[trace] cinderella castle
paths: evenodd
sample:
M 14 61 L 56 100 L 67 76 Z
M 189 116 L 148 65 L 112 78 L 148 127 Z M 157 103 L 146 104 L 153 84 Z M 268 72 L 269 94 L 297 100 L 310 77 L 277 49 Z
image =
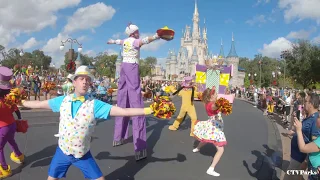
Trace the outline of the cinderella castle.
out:
M 238 86 L 239 87 L 243 85 L 245 76 L 244 69 L 238 68 L 239 58 L 236 52 L 235 47 L 233 33 L 232 36 L 232 43 L 231 48 L 227 57 L 224 56 L 224 52 L 222 40 L 219 56 L 214 56 L 211 52 L 210 54 L 208 48 L 207 29 L 204 23 L 201 36 L 201 30 L 199 24 L 199 15 L 198 10 L 197 3 L 196 1 L 193 17 L 193 23 L 192 32 L 190 26 L 186 26 L 185 30 L 183 30 L 183 36 L 181 39 L 181 46 L 178 52 L 176 52 L 173 50 L 169 50 L 168 55 L 166 62 L 165 75 L 166 79 L 171 80 L 175 79 L 178 80 L 182 80 L 186 76 L 195 75 L 196 64 L 202 65 L 216 63 L 212 61 L 222 61 L 224 65 L 229 65 L 233 64 L 233 76 L 230 80 L 230 84 L 234 87 Z

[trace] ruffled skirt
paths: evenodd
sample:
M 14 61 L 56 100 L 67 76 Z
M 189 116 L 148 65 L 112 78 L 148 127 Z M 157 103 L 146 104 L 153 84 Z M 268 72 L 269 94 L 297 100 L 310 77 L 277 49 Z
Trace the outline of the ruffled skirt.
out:
M 223 131 L 223 119 L 222 119 L 220 114 L 215 116 L 210 116 L 208 120 L 206 121 L 197 121 L 195 125 L 193 133 L 195 138 L 202 142 L 211 143 L 217 146 L 225 146 L 227 143 L 225 135 Z

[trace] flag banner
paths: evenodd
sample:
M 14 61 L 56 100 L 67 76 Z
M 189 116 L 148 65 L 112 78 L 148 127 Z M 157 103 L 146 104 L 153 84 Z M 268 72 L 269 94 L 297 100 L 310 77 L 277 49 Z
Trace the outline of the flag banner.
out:
M 206 77 L 206 88 L 212 88 L 213 86 L 217 87 L 215 88 L 218 89 L 220 82 L 220 70 L 215 70 L 209 69 L 211 70 L 207 70 Z

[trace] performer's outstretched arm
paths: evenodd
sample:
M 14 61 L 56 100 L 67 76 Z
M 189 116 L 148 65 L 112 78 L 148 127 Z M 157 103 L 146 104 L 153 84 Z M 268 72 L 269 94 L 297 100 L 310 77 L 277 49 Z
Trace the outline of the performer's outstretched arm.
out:
M 143 38 L 140 42 L 140 44 L 139 42 L 140 47 L 146 44 L 148 44 L 158 39 L 160 39 L 160 38 L 157 33 L 155 35 Z
M 112 106 L 111 110 L 110 111 L 110 116 L 138 116 L 152 114 L 153 112 L 151 108 L 123 108 L 115 106 Z
M 21 102 L 22 106 L 29 108 L 36 109 L 51 109 L 48 102 L 50 100 L 46 100 L 44 101 L 23 101 Z
M 116 40 L 111 39 L 106 43 L 109 44 L 113 44 L 122 45 L 123 44 L 123 40 L 118 39 Z

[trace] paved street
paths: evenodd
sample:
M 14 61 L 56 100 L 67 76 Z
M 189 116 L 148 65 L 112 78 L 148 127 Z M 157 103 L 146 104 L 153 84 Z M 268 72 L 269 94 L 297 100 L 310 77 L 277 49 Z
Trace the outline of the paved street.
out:
M 279 167 L 281 167 L 281 144 L 278 133 L 275 127 L 266 117 L 262 116 L 262 112 L 255 108 L 250 104 L 244 101 L 236 100 L 234 106 L 233 114 L 224 118 L 225 122 L 225 132 L 227 137 L 228 143 L 221 161 L 216 168 L 217 172 L 221 173 L 221 177 L 214 177 L 210 176 L 205 173 L 211 162 L 215 149 L 212 145 L 208 145 L 203 148 L 200 153 L 191 153 L 195 142 L 193 138 L 189 137 L 190 123 L 189 117 L 177 132 L 168 131 L 168 127 L 173 121 L 158 120 L 152 117 L 147 117 L 148 149 L 148 159 L 138 162 L 134 161 L 132 138 L 127 144 L 117 147 L 112 147 L 112 141 L 114 122 L 114 118 L 108 121 L 99 124 L 92 139 L 92 153 L 96 158 L 99 165 L 108 180 L 176 180 L 180 179 L 191 180 L 201 179 L 202 180 L 216 179 L 223 180 L 248 180 L 252 179 L 267 180 L 272 179 L 272 176 L 279 177 Z M 29 120 L 30 127 L 27 134 L 23 134 L 19 133 L 16 138 L 21 149 L 26 155 L 26 162 L 23 167 L 19 167 L 10 161 L 9 156 L 10 151 L 7 146 L 5 150 L 7 160 L 14 170 L 14 175 L 8 180 L 41 180 L 46 179 L 49 164 L 57 146 L 57 139 L 53 135 L 58 132 L 58 114 L 47 112 L 23 111 L 23 117 Z M 67 175 L 67 179 L 73 180 L 84 179 L 81 173 L 78 169 L 71 167 Z M 199 120 L 206 120 L 206 115 L 202 104 L 197 101 L 196 105 Z M 174 102 L 179 110 L 181 103 L 179 98 L 175 98 Z

